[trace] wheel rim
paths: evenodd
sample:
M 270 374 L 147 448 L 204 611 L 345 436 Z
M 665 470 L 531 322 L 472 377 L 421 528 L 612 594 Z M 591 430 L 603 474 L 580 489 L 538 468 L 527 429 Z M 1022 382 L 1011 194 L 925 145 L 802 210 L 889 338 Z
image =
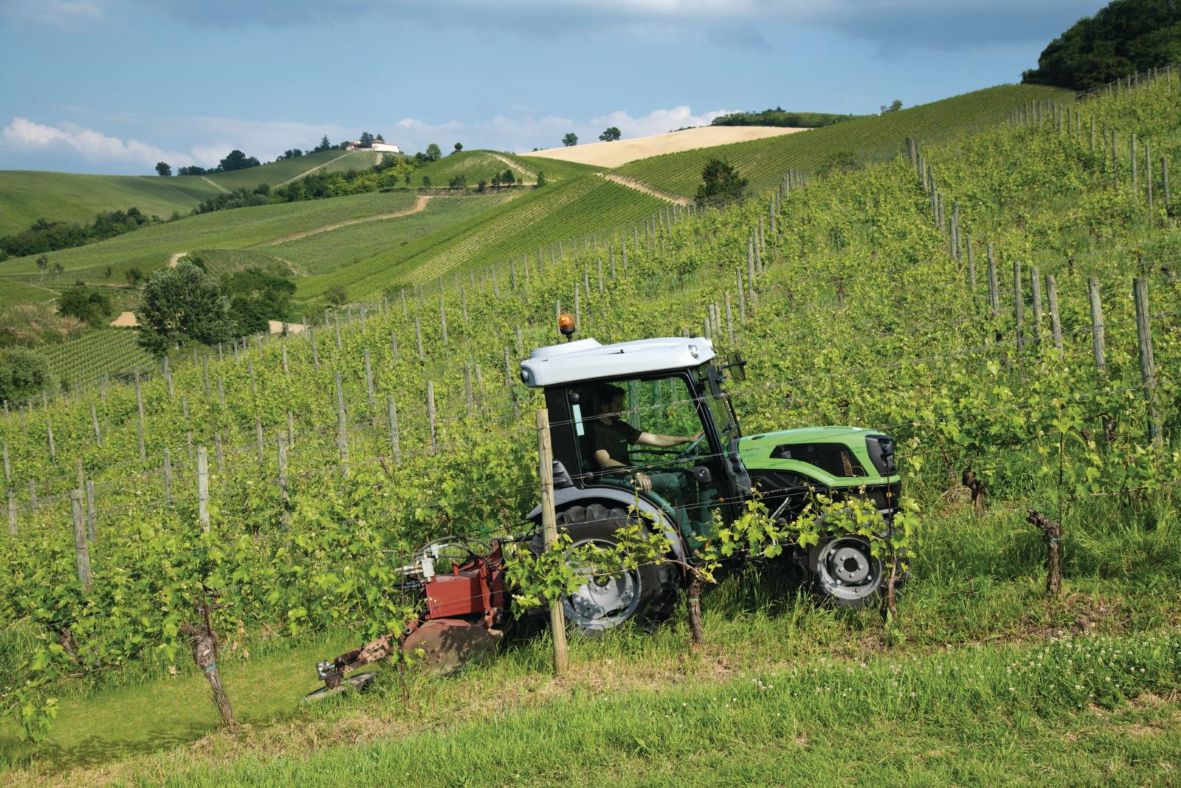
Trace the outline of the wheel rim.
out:
M 871 555 L 869 543 L 857 537 L 841 537 L 829 541 L 821 549 L 816 560 L 816 575 L 827 593 L 834 597 L 849 600 L 862 600 L 874 594 L 881 584 L 882 568 L 880 560 Z
M 641 599 L 641 581 L 637 571 L 621 569 L 618 573 L 610 575 L 592 575 L 592 570 L 587 568 L 588 581 L 564 599 L 563 605 L 568 622 L 581 629 L 589 632 L 606 630 L 622 624 L 635 614 Z M 572 544 L 573 549 L 583 545 L 592 545 L 609 549 L 615 547 L 614 543 L 608 540 L 594 538 L 581 540 Z

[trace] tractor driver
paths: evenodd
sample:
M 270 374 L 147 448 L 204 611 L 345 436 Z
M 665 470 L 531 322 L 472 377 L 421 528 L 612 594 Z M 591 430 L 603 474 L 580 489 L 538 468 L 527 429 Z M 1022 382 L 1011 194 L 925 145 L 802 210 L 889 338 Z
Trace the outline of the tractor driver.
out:
M 590 423 L 590 434 L 594 460 L 601 470 L 621 469 L 626 470 L 630 468 L 629 445 L 639 445 L 664 448 L 690 443 L 698 439 L 702 434 L 688 437 L 657 434 L 639 430 L 625 422 L 620 417 L 625 405 L 625 392 L 621 388 L 604 384 L 596 393 L 596 416 Z M 669 499 L 679 497 L 682 479 L 676 473 L 659 473 L 647 474 L 638 471 L 634 476 L 641 490 L 648 492 L 653 490 Z

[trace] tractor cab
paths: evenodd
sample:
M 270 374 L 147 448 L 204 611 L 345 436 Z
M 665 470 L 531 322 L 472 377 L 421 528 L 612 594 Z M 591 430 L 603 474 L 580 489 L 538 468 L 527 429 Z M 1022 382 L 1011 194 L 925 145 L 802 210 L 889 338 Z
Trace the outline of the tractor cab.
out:
M 629 506 L 639 495 L 646 506 L 659 511 L 690 546 L 709 532 L 715 510 L 727 521 L 737 515 L 740 503 L 750 493 L 750 482 L 739 453 L 740 433 L 737 418 L 723 387 L 726 369 L 718 364 L 710 339 L 696 337 L 648 339 L 607 345 L 588 339 L 536 349 L 521 365 L 521 377 L 529 387 L 543 388 L 550 419 L 555 468 L 556 498 L 596 498 Z

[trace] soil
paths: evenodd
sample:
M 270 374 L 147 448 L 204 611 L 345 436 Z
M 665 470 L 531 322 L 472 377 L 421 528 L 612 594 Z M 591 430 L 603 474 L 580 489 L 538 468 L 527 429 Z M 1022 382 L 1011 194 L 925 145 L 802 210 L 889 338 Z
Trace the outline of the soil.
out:
M 663 134 L 609 142 L 597 142 L 584 145 L 554 148 L 519 154 L 524 156 L 562 160 L 610 168 L 618 167 L 629 162 L 658 155 L 729 144 L 795 133 L 808 130 L 800 128 L 752 126 L 706 126 Z

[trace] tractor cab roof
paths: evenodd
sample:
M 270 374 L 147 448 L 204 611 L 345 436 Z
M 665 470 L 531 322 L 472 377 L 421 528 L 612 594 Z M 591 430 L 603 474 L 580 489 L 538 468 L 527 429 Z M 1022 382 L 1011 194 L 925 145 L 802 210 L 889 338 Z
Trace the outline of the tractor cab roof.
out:
M 652 373 L 677 370 L 695 367 L 712 359 L 715 355 L 711 340 L 703 337 L 686 338 L 655 338 L 603 345 L 591 338 L 539 348 L 532 352 L 529 359 L 521 362 L 521 377 L 528 387 L 545 387 L 569 383 L 623 377 L 640 376 Z

